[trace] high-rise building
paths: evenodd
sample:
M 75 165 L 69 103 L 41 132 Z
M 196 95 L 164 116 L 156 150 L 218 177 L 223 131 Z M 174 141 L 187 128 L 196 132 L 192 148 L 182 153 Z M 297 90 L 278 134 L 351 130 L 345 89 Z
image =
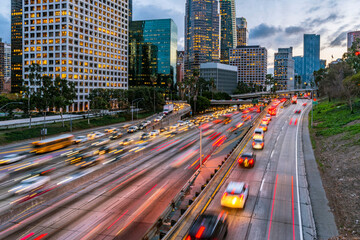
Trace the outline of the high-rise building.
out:
M 351 32 L 347 33 L 347 47 L 348 49 L 352 47 L 353 43 L 357 40 L 355 39 L 360 39 L 360 31 L 353 31 L 355 32 Z
M 302 79 L 304 87 L 310 86 L 310 84 L 314 79 L 313 72 L 319 70 L 320 68 L 320 35 L 312 34 L 304 34 L 304 56 L 303 75 Z
M 195 69 L 199 70 L 201 63 L 210 62 L 219 62 L 220 58 L 220 23 L 219 4 L 218 0 L 186 0 L 185 19 L 185 71 L 187 76 L 191 75 Z
M 237 18 L 236 21 L 237 40 L 237 46 L 246 46 L 248 42 L 248 38 L 249 34 L 247 27 L 247 22 L 245 18 L 241 17 L 242 18 Z
M 29 1 L 25 0 L 23 8 L 23 59 L 24 70 L 22 75 L 28 85 L 28 66 L 33 63 L 42 65 L 43 73 L 50 76 L 64 78 L 75 83 L 77 97 L 70 111 L 83 111 L 88 109 L 88 102 L 87 97 L 92 90 L 97 88 L 114 89 L 127 89 L 128 85 L 128 12 L 128 0 L 104 0 L 82 1 L 49 1 L 45 4 L 40 1 Z M 36 92 L 38 86 L 29 86 Z
M 128 4 L 129 10 L 129 21 L 132 21 L 133 14 L 132 5 L 132 0 L 129 0 Z
M 5 63 L 4 69 L 5 67 L 4 77 L 7 78 L 11 79 L 11 44 L 4 43 L 4 54 L 5 58 L 4 65 Z
M 237 67 L 228 65 L 229 64 L 214 63 L 208 62 L 210 63 L 202 63 L 200 66 L 200 77 L 204 78 L 206 81 L 210 81 L 212 79 L 214 80 L 216 88 L 217 91 L 221 92 L 225 92 L 229 94 L 234 94 L 232 93 L 236 90 L 237 84 Z
M 177 49 L 177 27 L 172 19 L 158 19 L 156 20 L 132 21 L 130 25 L 129 50 L 129 86 L 151 86 L 150 76 L 154 74 L 158 77 L 156 86 L 167 87 L 167 79 L 171 78 L 174 84 L 176 79 L 175 73 L 176 69 Z
M 12 0 L 11 3 L 11 91 L 14 93 L 18 93 L 21 91 L 23 63 L 22 61 L 23 45 L 22 37 L 23 31 L 23 8 L 22 4 L 23 0 Z
M 236 17 L 235 4 L 235 0 L 219 0 L 220 4 L 221 32 L 221 54 L 220 59 L 221 63 L 228 64 L 229 62 L 229 49 L 235 48 L 236 46 L 237 41 L 236 30 Z
M 5 71 L 5 43 L 1 41 L 3 40 L 0 37 L 0 92 L 1 94 L 4 90 L 5 78 L 4 79 Z
M 238 46 L 234 49 L 230 49 L 230 53 L 229 64 L 233 66 L 238 66 L 238 75 L 237 82 L 243 82 L 247 84 L 253 84 L 265 86 L 265 80 L 267 72 L 267 49 L 263 47 L 257 46 Z
M 293 56 L 294 64 L 295 82 L 295 88 L 300 89 L 302 86 L 303 67 L 303 57 L 301 56 L 295 56 L 294 58 Z
M 293 48 L 291 47 L 289 48 L 279 48 L 277 53 L 275 53 L 274 58 L 274 79 L 277 83 L 277 89 L 280 90 L 289 90 L 294 89 L 295 85 L 294 84 L 294 67 L 293 52 Z
M 185 58 L 185 54 L 184 51 L 177 51 L 177 60 L 176 77 L 176 82 L 178 83 L 183 81 L 184 77 L 185 67 L 184 62 Z

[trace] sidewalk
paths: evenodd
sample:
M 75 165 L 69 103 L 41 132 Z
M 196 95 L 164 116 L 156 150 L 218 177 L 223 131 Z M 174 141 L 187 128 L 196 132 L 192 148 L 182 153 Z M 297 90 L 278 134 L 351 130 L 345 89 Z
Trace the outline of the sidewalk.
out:
M 307 181 L 308 182 L 310 198 L 316 229 L 318 239 L 323 240 L 331 238 L 339 235 L 338 232 L 333 213 L 331 212 L 326 194 L 322 184 L 322 182 L 314 154 L 310 138 L 308 123 L 309 121 L 307 113 L 304 117 L 304 123 L 302 126 L 302 130 L 303 150 L 306 173 Z

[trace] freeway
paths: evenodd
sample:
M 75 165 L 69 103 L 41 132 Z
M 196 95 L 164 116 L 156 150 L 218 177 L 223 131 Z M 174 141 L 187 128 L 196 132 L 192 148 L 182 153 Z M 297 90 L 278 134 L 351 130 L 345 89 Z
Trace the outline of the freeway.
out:
M 301 105 L 306 100 L 300 100 L 298 104 L 290 105 L 286 108 L 278 110 L 277 116 L 272 118 L 268 130 L 265 134 L 265 145 L 263 150 L 252 150 L 251 140 L 242 152 L 255 152 L 257 161 L 253 168 L 247 169 L 240 167 L 236 164 L 233 168 L 209 206 L 206 210 L 208 212 L 218 212 L 225 211 L 229 214 L 227 218 L 229 225 L 227 239 L 269 239 L 273 240 L 302 239 L 314 239 L 316 235 L 312 215 L 311 205 L 307 188 L 301 141 L 301 134 L 299 131 L 301 124 L 308 124 L 302 122 L 302 116 L 306 107 Z M 249 196 L 246 202 L 244 209 L 236 209 L 221 207 L 220 203 L 227 186 L 231 181 L 236 182 L 246 182 L 249 186 Z M 302 109 L 301 115 L 294 113 L 296 109 Z M 178 236 L 178 240 L 184 236 Z
M 147 150 L 146 154 L 117 165 L 109 171 L 94 179 L 90 179 L 86 184 L 74 187 L 69 191 L 45 202 L 41 201 L 15 216 L 9 221 L 3 222 L 0 228 L 0 238 L 15 239 L 39 239 L 45 237 L 52 239 L 114 239 L 139 239 L 155 221 L 176 194 L 194 173 L 199 166 L 199 130 L 193 127 L 179 126 L 176 134 L 162 134 L 145 145 L 132 145 L 124 149 L 124 155 L 130 156 L 144 146 Z M 221 145 L 237 123 L 243 121 L 242 114 L 234 115 L 234 120 L 228 124 L 219 124 L 213 125 L 209 123 L 203 125 L 205 138 L 202 145 L 204 157 L 209 155 Z M 63 166 L 59 177 L 69 174 Z M 87 171 L 94 171 L 102 166 L 97 165 L 87 169 Z M 105 164 L 112 156 L 106 155 L 101 163 Z M 61 183 L 58 178 L 52 178 L 53 183 Z M 247 119 L 256 116 L 256 113 L 250 113 Z M 61 164 L 65 164 L 62 159 Z

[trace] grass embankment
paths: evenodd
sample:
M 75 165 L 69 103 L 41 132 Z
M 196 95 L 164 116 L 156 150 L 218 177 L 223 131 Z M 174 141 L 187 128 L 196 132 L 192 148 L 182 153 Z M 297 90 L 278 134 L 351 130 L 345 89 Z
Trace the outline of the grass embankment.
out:
M 311 138 L 317 163 L 318 164 L 322 180 L 327 196 L 331 210 L 334 214 L 339 233 L 344 237 L 339 239 L 359 239 L 360 235 L 360 225 L 359 223 L 360 209 L 359 201 L 360 197 L 360 136 L 360 100 L 355 102 L 354 111 L 352 115 L 349 108 L 345 102 L 337 101 L 332 102 L 324 101 L 314 108 L 314 119 L 313 128 L 310 128 Z
M 127 121 L 131 121 L 131 114 L 119 114 L 119 115 L 99 117 L 100 118 L 91 118 L 89 125 L 87 119 L 81 120 L 76 120 L 72 121 L 72 127 L 73 131 L 83 130 L 98 127 L 119 123 Z M 5 130 L 0 131 L 0 145 L 23 140 L 40 137 L 40 132 L 44 125 L 37 125 L 30 129 L 28 128 L 21 128 Z M 47 136 L 56 135 L 56 134 L 65 133 L 70 131 L 70 122 L 66 121 L 64 128 L 61 122 L 49 124 L 46 125 L 47 131 Z M 138 115 L 139 119 L 145 118 L 150 116 L 154 113 L 150 112 L 140 113 Z M 135 114 L 134 117 L 135 120 Z
M 346 103 L 338 101 L 339 102 L 322 102 L 318 105 L 314 107 L 313 124 L 312 132 L 317 136 L 329 137 L 337 135 L 342 133 L 341 140 L 347 140 L 352 138 L 360 133 L 360 101 L 356 101 L 354 108 L 355 113 L 351 114 L 348 106 Z M 360 144 L 359 140 L 353 143 L 356 144 Z

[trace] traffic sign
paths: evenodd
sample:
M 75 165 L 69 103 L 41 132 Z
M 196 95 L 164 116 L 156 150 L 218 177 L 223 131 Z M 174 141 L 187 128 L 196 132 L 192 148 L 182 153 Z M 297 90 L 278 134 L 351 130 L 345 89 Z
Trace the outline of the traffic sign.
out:
M 318 105 L 318 102 L 317 101 L 313 101 L 312 104 L 314 105 Z

